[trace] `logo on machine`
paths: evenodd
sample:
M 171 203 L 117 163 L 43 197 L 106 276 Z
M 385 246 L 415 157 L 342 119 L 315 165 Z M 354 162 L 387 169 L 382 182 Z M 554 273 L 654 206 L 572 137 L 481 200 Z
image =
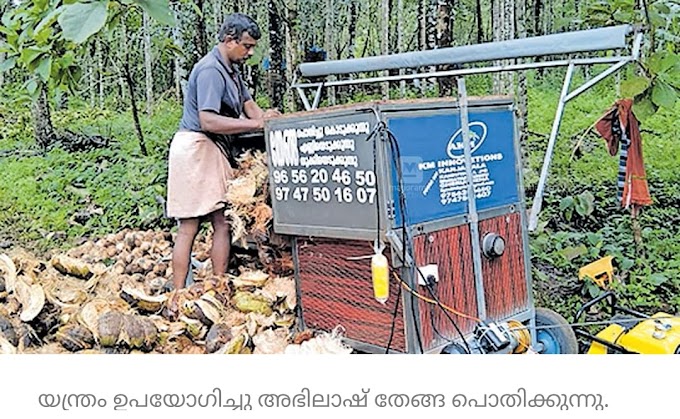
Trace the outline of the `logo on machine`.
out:
M 484 142 L 487 136 L 487 127 L 483 122 L 477 121 L 469 122 L 471 153 L 474 153 Z M 464 145 L 463 141 L 462 128 L 459 128 L 450 139 L 447 145 L 447 153 L 450 158 L 460 157 L 464 155 Z

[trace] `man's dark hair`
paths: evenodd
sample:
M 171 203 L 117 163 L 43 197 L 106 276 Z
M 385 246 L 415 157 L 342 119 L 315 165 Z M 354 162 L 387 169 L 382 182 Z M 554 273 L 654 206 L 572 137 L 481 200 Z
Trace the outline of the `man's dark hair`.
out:
M 221 27 L 218 35 L 218 39 L 220 42 L 224 41 L 227 36 L 234 40 L 240 41 L 243 33 L 246 32 L 253 38 L 257 40 L 261 38 L 261 32 L 256 22 L 250 17 L 241 13 L 233 13 L 226 17 Z

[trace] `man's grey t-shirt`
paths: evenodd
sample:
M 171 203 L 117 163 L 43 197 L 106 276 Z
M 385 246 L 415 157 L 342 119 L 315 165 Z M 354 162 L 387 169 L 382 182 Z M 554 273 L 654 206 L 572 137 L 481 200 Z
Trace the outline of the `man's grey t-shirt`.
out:
M 240 117 L 243 113 L 243 104 L 252 98 L 241 76 L 221 55 L 217 47 L 214 47 L 211 52 L 201 59 L 194 67 L 190 75 L 183 107 L 183 114 L 180 124 L 180 130 L 202 132 L 199 117 L 199 111 L 212 111 L 221 115 L 236 118 Z

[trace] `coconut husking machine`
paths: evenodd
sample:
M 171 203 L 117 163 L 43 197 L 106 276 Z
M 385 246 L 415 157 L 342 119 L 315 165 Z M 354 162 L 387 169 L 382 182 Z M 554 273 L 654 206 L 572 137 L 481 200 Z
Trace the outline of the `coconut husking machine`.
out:
M 573 329 L 557 312 L 533 306 L 528 231 L 535 227 L 564 104 L 637 57 L 642 36 L 627 25 L 618 26 L 492 43 L 376 57 L 300 64 L 299 75 L 311 81 L 293 83 L 307 109 L 267 121 L 265 131 L 275 232 L 292 237 L 301 328 L 330 332 L 341 326 L 346 342 L 358 351 L 374 353 L 577 353 L 578 346 Z M 532 211 L 526 212 L 514 101 L 509 96 L 467 97 L 465 75 L 560 66 L 568 67 Z M 457 77 L 458 97 L 362 103 L 318 109 L 323 87 L 442 77 Z M 606 70 L 570 93 L 569 88 L 576 65 L 610 64 Z M 458 66 L 454 70 L 341 79 L 336 76 L 441 65 Z M 465 68 L 463 64 L 552 55 L 568 58 Z M 573 58 L 574 53 L 625 49 L 634 37 L 631 55 Z M 305 89 L 316 89 L 311 105 Z

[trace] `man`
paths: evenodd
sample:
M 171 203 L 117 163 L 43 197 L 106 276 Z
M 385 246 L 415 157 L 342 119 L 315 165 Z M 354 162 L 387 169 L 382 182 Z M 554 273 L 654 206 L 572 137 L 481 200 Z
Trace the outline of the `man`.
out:
M 219 31 L 218 44 L 194 66 L 189 78 L 179 130 L 174 137 L 170 146 L 167 200 L 167 215 L 180 221 L 172 256 L 173 284 L 176 289 L 183 288 L 190 266 L 191 251 L 202 218 L 210 219 L 213 229 L 211 256 L 214 275 L 223 275 L 226 271 L 230 254 L 230 236 L 229 225 L 224 215 L 225 199 L 228 181 L 234 175 L 229 160 L 228 136 L 262 130 L 265 118 L 280 115 L 277 110 L 263 111 L 252 98 L 240 74 L 235 66 L 244 62 L 252 56 L 261 34 L 257 24 L 248 16 L 241 14 L 232 14 L 227 16 Z

